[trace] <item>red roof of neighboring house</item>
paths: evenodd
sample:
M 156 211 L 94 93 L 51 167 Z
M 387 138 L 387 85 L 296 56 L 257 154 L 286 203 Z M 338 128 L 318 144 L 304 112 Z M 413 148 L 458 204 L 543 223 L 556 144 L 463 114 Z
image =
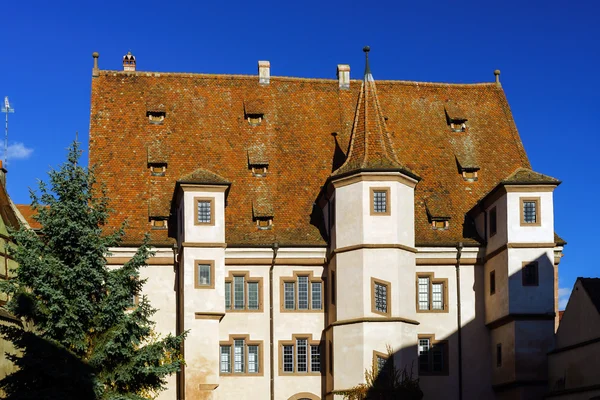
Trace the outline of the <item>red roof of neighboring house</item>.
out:
M 343 166 L 355 120 L 362 81 L 352 80 L 349 91 L 340 89 L 337 80 L 271 77 L 269 84 L 261 85 L 257 76 L 209 75 L 204 74 L 100 71 L 92 81 L 90 136 L 90 164 L 95 165 L 98 182 L 105 184 L 115 213 L 108 225 L 116 227 L 127 218 L 126 243 L 140 243 L 144 233 L 150 231 L 154 244 L 173 244 L 165 230 L 150 230 L 149 206 L 168 217 L 177 180 L 201 168 L 230 181 L 226 212 L 226 242 L 231 245 L 269 245 L 276 241 L 283 245 L 323 245 L 327 243 L 320 232 L 322 217 L 314 204 L 322 187 L 333 172 Z M 398 161 L 421 178 L 415 190 L 416 245 L 436 245 L 477 244 L 479 239 L 470 224 L 465 222 L 465 214 L 488 192 L 518 169 L 530 167 L 502 88 L 495 83 L 457 84 L 396 81 L 376 81 L 378 111 L 382 117 L 372 128 L 387 135 Z M 449 230 L 432 230 L 426 208 L 426 200 L 434 197 L 444 202 L 450 218 Z M 253 205 L 268 192 L 274 215 L 272 230 L 257 230 L 253 217 Z M 166 176 L 151 176 L 148 167 L 148 146 L 162 148 L 167 165 Z M 251 174 L 248 163 L 249 150 L 259 146 L 268 162 L 267 176 L 259 179 Z M 477 182 L 465 182 L 457 169 L 456 155 L 466 155 L 480 168 Z M 445 113 L 449 101 L 456 105 L 467 120 L 466 132 L 452 132 Z M 253 126 L 246 121 L 245 108 L 250 101 L 260 105 L 263 118 L 259 125 Z M 151 124 L 147 115 L 150 104 L 164 104 L 165 118 L 163 124 Z
M 32 229 L 41 229 L 41 224 L 32 217 L 38 214 L 35 212 L 31 206 L 32 205 L 20 204 L 16 204 L 16 206 L 19 212 L 20 212 Z

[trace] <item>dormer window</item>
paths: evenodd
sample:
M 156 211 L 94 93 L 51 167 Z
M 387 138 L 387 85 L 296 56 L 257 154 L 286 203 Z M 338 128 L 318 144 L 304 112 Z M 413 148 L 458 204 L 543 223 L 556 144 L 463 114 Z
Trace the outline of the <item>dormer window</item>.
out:
M 246 118 L 250 126 L 257 126 L 261 124 L 263 117 L 263 115 L 261 114 L 249 114 L 251 115 L 246 115 Z
M 266 230 L 271 229 L 273 225 L 273 221 L 272 217 L 261 217 L 259 218 L 255 218 L 257 227 L 260 230 Z
M 458 171 L 461 175 L 464 181 L 469 182 L 474 182 L 478 180 L 478 172 L 480 168 L 474 158 L 473 154 L 467 151 L 462 154 L 456 154 L 455 156 L 457 164 Z
M 149 165 L 151 176 L 165 176 L 167 164 L 165 163 L 150 163 Z
M 267 196 L 263 194 L 263 196 L 260 196 L 253 201 L 252 208 L 252 214 L 253 220 L 259 230 L 265 230 L 272 229 L 273 225 L 273 215 L 274 217 L 273 207 L 270 200 L 270 196 Z
M 248 159 L 248 166 L 251 171 L 252 175 L 256 177 L 266 177 L 269 163 L 264 145 L 260 144 L 250 146 L 247 151 Z
M 164 111 L 147 111 L 147 117 L 149 118 L 149 122 L 152 124 L 162 124 L 164 121 L 166 116 L 166 112 Z
M 447 208 L 447 199 L 444 198 L 435 194 L 426 200 L 426 209 L 429 222 L 431 223 L 432 229 L 437 230 L 447 230 L 449 227 L 449 221 L 451 218 L 450 214 Z
M 478 180 L 477 174 L 477 170 L 463 170 L 462 173 L 463 180 L 469 182 L 473 182 Z
M 256 177 L 265 177 L 267 173 L 267 168 L 266 164 L 265 166 L 255 165 L 257 166 L 251 166 L 252 175 Z
M 464 112 L 457 104 L 450 100 L 445 103 L 445 111 L 447 123 L 453 132 L 466 132 L 466 126 L 467 118 Z
M 164 230 L 168 229 L 167 221 L 167 217 L 150 217 L 150 222 L 153 230 Z
M 438 220 L 433 220 L 431 221 L 432 225 L 432 228 L 435 230 L 447 230 L 449 227 L 449 222 L 446 218 L 446 220 L 436 219 Z
M 264 108 L 265 110 L 264 102 L 260 99 L 254 99 L 252 100 L 246 100 L 244 103 L 244 110 L 245 118 L 251 126 L 257 126 L 261 124 L 264 118 Z

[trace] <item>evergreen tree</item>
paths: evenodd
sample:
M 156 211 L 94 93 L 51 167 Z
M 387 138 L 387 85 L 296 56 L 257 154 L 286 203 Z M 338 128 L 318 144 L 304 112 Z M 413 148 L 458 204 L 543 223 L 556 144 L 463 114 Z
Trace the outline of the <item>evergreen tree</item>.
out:
M 69 148 L 67 161 L 60 168 L 49 172 L 50 183 L 39 182 L 39 195 L 32 191 L 32 205 L 42 226 L 40 234 L 23 228 L 12 234 L 16 244 L 12 254 L 18 265 L 15 278 L 2 284 L 2 289 L 12 295 L 6 309 L 23 321 L 23 326 L 0 326 L 0 333 L 14 344 L 21 354 L 6 355 L 18 367 L 17 371 L 0 381 L 0 389 L 5 391 L 7 399 L 96 399 L 101 400 L 150 399 L 163 388 L 167 376 L 179 370 L 183 362 L 180 351 L 183 335 L 159 338 L 154 333 L 150 318 L 155 311 L 143 295 L 135 305 L 131 300 L 139 294 L 145 280 L 139 279 L 139 271 L 151 254 L 147 237 L 132 259 L 120 269 L 108 269 L 105 257 L 110 247 L 118 245 L 124 233 L 124 227 L 109 233 L 102 230 L 109 215 L 108 200 L 103 190 L 98 190 L 93 171 L 78 165 L 81 152 L 76 141 Z

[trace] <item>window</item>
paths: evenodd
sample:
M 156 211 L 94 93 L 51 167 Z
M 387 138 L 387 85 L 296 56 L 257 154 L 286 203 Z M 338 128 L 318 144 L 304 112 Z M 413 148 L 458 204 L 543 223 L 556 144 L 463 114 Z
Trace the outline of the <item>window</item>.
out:
M 448 375 L 448 341 L 436 341 L 434 335 L 418 335 L 419 375 Z
M 153 230 L 165 230 L 168 228 L 167 223 L 167 218 L 165 217 L 150 217 L 150 219 L 151 225 Z
M 312 340 L 312 335 L 293 335 L 292 341 L 280 341 L 280 349 L 281 353 L 280 366 L 280 374 L 296 374 L 300 375 L 313 374 L 320 374 L 321 370 L 321 346 L 319 342 Z
M 495 277 L 495 271 L 491 271 L 490 274 L 490 295 L 494 295 L 495 293 L 496 286 Z
M 522 286 L 538 286 L 539 284 L 538 267 L 538 263 L 534 261 L 535 262 L 523 262 L 522 269 Z
M 502 346 L 501 344 L 497 344 L 496 347 L 496 365 L 497 367 L 501 367 L 502 365 Z
M 259 230 L 267 230 L 272 228 L 273 224 L 273 218 L 271 217 L 262 217 L 258 218 L 259 217 L 255 218 L 257 226 Z
M 455 120 L 457 121 L 450 122 L 450 127 L 453 132 L 464 132 L 466 129 L 466 121 L 465 121 Z
M 494 236 L 497 232 L 497 211 L 496 207 L 495 207 L 490 210 L 489 217 L 489 233 L 490 237 Z
M 147 114 L 148 119 L 151 124 L 162 124 L 164 121 L 166 114 L 164 111 L 148 111 Z
M 251 167 L 252 175 L 256 177 L 265 177 L 267 174 L 267 166 L 255 165 L 251 165 Z
M 306 312 L 313 311 L 323 311 L 323 306 L 322 296 L 323 290 L 323 283 L 321 279 L 317 277 L 313 277 L 312 272 L 308 274 L 302 274 L 295 272 L 293 277 L 287 277 L 281 278 L 281 296 L 280 300 L 282 312 L 289 311 L 302 311 Z
M 166 174 L 166 164 L 162 163 L 150 163 L 149 166 L 151 176 L 165 176 Z
M 540 198 L 521 198 L 520 207 L 520 212 L 521 216 L 520 218 L 521 226 L 540 226 L 541 224 L 540 202 Z
M 250 341 L 248 335 L 231 335 L 229 341 L 220 343 L 220 374 L 253 375 L 262 375 L 262 342 L 256 341 Z
M 389 354 L 384 353 L 375 351 L 373 351 L 373 371 L 375 375 L 379 375 L 391 371 L 393 362 L 393 359 L 390 360 L 389 359 Z M 389 360 L 389 364 L 388 361 Z
M 427 274 L 417 274 L 417 312 L 448 312 L 447 284 L 449 280 L 445 279 L 435 279 L 432 273 Z
M 476 170 L 464 170 L 463 168 L 462 172 L 462 176 L 464 181 L 469 182 L 474 182 L 478 180 L 478 171 Z
M 370 188 L 371 208 L 371 215 L 380 215 L 385 216 L 390 215 L 390 188 Z
M 449 221 L 447 220 L 432 220 L 432 228 L 435 230 L 447 230 L 449 227 Z
M 231 271 L 225 279 L 225 307 L 228 312 L 237 312 L 241 311 L 262 312 L 262 277 L 249 277 L 249 271 Z
M 196 260 L 195 263 L 195 270 L 194 274 L 195 278 L 195 289 L 214 289 L 214 261 Z
M 329 341 L 329 370 L 330 374 L 333 374 L 334 366 L 333 350 L 333 346 L 332 341 Z
M 333 270 L 331 273 L 331 281 L 329 287 L 330 287 L 331 297 L 331 304 L 334 305 L 335 305 L 336 301 L 336 278 L 335 273 Z
M 256 126 L 260 125 L 263 119 L 263 114 L 247 114 L 246 117 L 248 122 L 250 126 Z
M 371 278 L 372 298 L 372 312 L 378 314 L 389 316 L 391 315 L 391 304 L 390 300 L 391 296 L 390 289 L 391 291 L 391 286 L 390 282 L 379 280 L 380 279 Z
M 214 225 L 214 198 L 195 198 L 195 205 L 194 209 L 195 217 L 195 225 Z

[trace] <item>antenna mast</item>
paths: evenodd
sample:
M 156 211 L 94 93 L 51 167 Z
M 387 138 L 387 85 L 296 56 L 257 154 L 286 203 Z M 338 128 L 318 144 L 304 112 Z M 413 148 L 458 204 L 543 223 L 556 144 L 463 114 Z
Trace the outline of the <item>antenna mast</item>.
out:
M 4 151 L 4 159 L 3 163 L 5 167 L 6 165 L 7 160 L 8 142 L 8 114 L 10 113 L 14 113 L 14 109 L 10 107 L 8 96 L 6 96 L 4 100 L 4 107 L 1 111 L 6 114 L 5 136 Z

